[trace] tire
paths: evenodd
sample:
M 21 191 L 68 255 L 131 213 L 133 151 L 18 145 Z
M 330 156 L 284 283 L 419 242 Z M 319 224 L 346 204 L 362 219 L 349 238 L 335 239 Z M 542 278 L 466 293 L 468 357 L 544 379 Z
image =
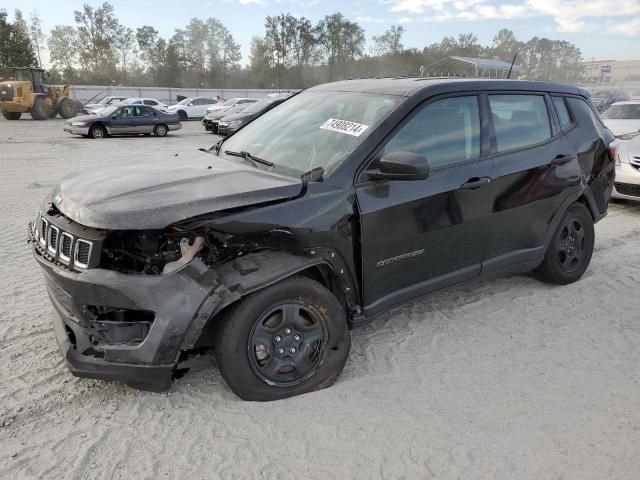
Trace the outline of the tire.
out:
M 78 112 L 77 106 L 75 102 L 69 98 L 63 98 L 60 102 L 58 106 L 58 111 L 61 117 L 65 119 L 73 118 L 73 117 L 77 116 Z
M 244 400 L 257 401 L 271 401 L 329 387 L 334 383 L 345 365 L 350 350 L 350 337 L 344 309 L 336 297 L 327 289 L 319 283 L 306 277 L 294 276 L 249 295 L 225 311 L 219 321 L 215 338 L 214 351 L 221 374 L 234 393 Z
M 188 120 L 188 117 L 185 111 L 179 110 L 177 113 L 179 117 L 180 121 L 184 121 Z
M 587 207 L 581 203 L 576 202 L 570 206 L 564 214 L 552 238 L 543 262 L 537 270 L 538 275 L 543 281 L 560 285 L 570 284 L 581 278 L 588 266 L 592 256 L 595 240 L 595 235 L 593 219 Z
M 8 120 L 19 120 L 21 117 L 22 112 L 12 112 L 4 111 L 3 109 L 2 113 L 3 117 Z
M 164 137 L 166 136 L 168 132 L 168 127 L 163 124 L 159 124 L 155 126 L 154 131 L 154 135 L 158 137 Z
M 44 96 L 39 95 L 36 98 L 33 105 L 30 110 L 31 117 L 36 120 L 45 120 L 50 118 L 50 113 L 51 109 Z
M 89 133 L 89 137 L 95 139 L 100 139 L 105 138 L 107 134 L 107 133 L 103 126 L 97 125 L 90 127 Z

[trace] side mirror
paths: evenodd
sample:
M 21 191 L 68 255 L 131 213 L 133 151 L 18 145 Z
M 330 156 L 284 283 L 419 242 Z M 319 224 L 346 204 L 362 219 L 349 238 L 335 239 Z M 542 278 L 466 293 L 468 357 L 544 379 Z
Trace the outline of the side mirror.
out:
M 377 169 L 368 172 L 368 178 L 373 179 L 400 180 L 406 181 L 419 180 L 426 179 L 430 173 L 430 165 L 427 159 L 423 156 L 412 152 L 404 151 L 395 151 L 385 155 L 379 160 Z

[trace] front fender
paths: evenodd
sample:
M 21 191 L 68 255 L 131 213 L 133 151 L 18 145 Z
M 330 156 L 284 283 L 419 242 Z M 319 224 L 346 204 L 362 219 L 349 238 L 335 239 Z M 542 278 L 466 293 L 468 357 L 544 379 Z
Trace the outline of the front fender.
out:
M 223 264 L 216 269 L 217 283 L 196 313 L 184 339 L 181 350 L 187 350 L 194 347 L 208 321 L 228 306 L 251 293 L 262 289 L 307 269 L 315 266 L 324 265 L 331 269 L 338 281 L 339 286 L 348 299 L 350 293 L 354 291 L 353 282 L 342 260 L 336 253 L 325 249 L 308 249 L 303 255 L 274 250 L 263 250 L 242 256 Z

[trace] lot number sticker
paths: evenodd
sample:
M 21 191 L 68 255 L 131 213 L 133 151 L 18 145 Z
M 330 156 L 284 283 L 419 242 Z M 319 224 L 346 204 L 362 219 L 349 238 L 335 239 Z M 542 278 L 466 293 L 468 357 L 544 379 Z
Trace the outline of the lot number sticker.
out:
M 350 135 L 355 137 L 359 137 L 369 126 L 353 122 L 337 119 L 329 119 L 321 125 L 320 128 L 323 129 L 341 133 Z

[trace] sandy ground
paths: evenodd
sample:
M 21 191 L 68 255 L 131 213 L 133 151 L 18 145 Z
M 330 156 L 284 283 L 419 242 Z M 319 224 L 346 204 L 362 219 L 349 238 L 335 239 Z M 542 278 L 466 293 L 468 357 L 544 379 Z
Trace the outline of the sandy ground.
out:
M 215 139 L 195 121 L 165 139 L 143 138 L 92 140 L 71 137 L 62 132 L 62 121 L 0 121 L 0 478 L 94 479 L 241 479 L 378 479 L 640 479 L 640 254 L 640 205 L 613 203 L 608 217 L 597 226 L 596 251 L 592 263 L 581 282 L 565 287 L 546 286 L 527 276 L 500 276 L 440 292 L 398 308 L 364 329 L 354 331 L 351 357 L 338 383 L 328 390 L 263 405 L 239 401 L 224 384 L 211 355 L 204 355 L 185 362 L 191 370 L 165 394 L 143 393 L 115 383 L 77 379 L 69 374 L 59 353 L 49 319 L 51 309 L 39 271 L 26 243 L 26 225 L 46 191 L 63 175 L 105 164 L 135 161 L 136 152 L 195 148 L 212 144 Z

